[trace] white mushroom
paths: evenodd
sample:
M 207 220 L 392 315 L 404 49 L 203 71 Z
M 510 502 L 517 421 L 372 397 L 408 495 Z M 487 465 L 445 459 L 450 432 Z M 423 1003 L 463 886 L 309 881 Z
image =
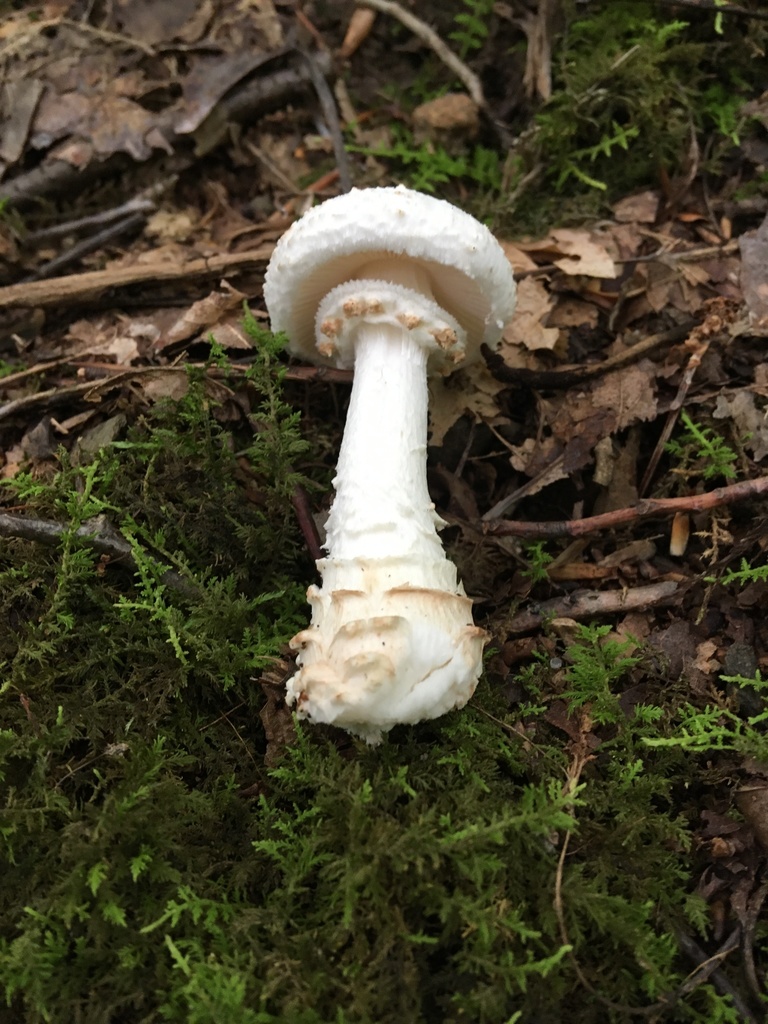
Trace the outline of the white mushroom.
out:
M 446 202 L 401 187 L 355 190 L 312 209 L 280 239 L 267 271 L 264 294 L 274 330 L 288 334 L 291 353 L 316 363 L 355 368 L 354 382 L 334 485 L 336 494 L 327 524 L 327 557 L 318 562 L 323 586 L 308 588 L 312 624 L 293 638 L 299 671 L 288 684 L 288 700 L 304 718 L 341 727 L 375 744 L 394 724 L 419 722 L 464 705 L 473 693 L 481 671 L 485 632 L 473 624 L 471 605 L 436 532 L 444 523 L 435 513 L 426 480 L 427 372 L 446 373 L 476 357 L 482 342 L 495 347 L 514 306 L 514 281 L 504 252 L 484 225 Z

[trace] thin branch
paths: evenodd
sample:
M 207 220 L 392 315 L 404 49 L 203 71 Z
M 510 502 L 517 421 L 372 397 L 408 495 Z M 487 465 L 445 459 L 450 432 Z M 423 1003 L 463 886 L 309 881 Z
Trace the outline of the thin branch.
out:
M 348 153 L 345 146 L 341 124 L 335 99 L 326 79 L 314 55 L 302 48 L 297 51 L 306 63 L 312 85 L 318 97 L 331 138 L 342 191 L 346 193 L 352 189 L 352 179 L 350 170 Z
M 654 516 L 669 516 L 681 512 L 699 512 L 734 503 L 768 493 L 768 475 L 722 487 L 703 494 L 661 499 L 648 498 L 640 500 L 633 506 L 578 520 L 545 522 L 532 522 L 505 520 L 483 524 L 483 532 L 495 536 L 512 536 L 532 540 L 550 539 L 561 537 L 582 537 L 595 532 L 611 529 Z
M 79 540 L 98 554 L 120 564 L 130 572 L 136 572 L 138 568 L 129 541 L 103 516 L 98 516 L 76 529 L 75 535 Z M 71 529 L 70 525 L 48 520 L 43 520 L 0 512 L 0 536 L 25 540 L 49 546 L 57 546 Z M 161 575 L 160 582 L 185 598 L 199 596 L 199 588 L 193 580 L 186 578 L 174 570 L 168 569 Z
M 108 225 L 98 232 L 83 239 L 57 256 L 38 267 L 32 274 L 23 279 L 22 284 L 49 278 L 75 263 L 83 257 L 99 250 L 123 236 L 143 227 L 146 221 L 145 212 L 134 212 L 115 222 Z
M 156 200 L 177 181 L 177 176 L 171 176 L 146 188 L 130 199 L 115 207 L 69 221 L 52 225 L 29 233 L 23 239 L 23 244 L 28 248 L 34 245 L 59 239 L 67 235 L 103 226 L 111 223 L 133 213 L 151 213 L 157 208 Z
M 83 361 L 72 361 L 64 359 L 55 361 L 50 364 L 40 364 L 31 370 L 0 380 L 0 389 L 6 381 L 18 380 L 30 375 L 46 372 L 49 366 L 68 365 L 91 369 L 97 371 L 97 376 L 82 383 L 62 385 L 22 396 L 0 406 L 0 420 L 41 405 L 46 406 L 59 405 L 78 396 L 84 396 L 86 400 L 94 400 L 106 391 L 143 377 L 160 378 L 164 376 L 186 374 L 190 367 L 202 368 L 206 364 L 196 363 L 185 363 L 173 366 L 152 366 L 133 367 L 120 364 L 108 364 Z M 352 381 L 352 371 L 321 366 L 315 367 L 299 366 L 287 368 L 284 373 L 286 379 L 305 382 L 348 383 Z M 207 367 L 206 376 L 211 379 L 225 380 L 238 374 L 244 375 L 249 367 L 234 365 L 224 371 L 216 367 Z
M 308 494 L 303 486 L 296 486 L 291 496 L 291 502 L 300 528 L 311 557 L 317 562 L 324 557 L 320 535 L 316 523 L 312 514 Z
M 388 15 L 399 21 L 431 49 L 438 57 L 459 79 L 466 88 L 470 96 L 481 109 L 487 110 L 487 105 L 480 80 L 462 60 L 456 55 L 430 26 L 393 0 L 357 0 L 358 4 Z
M 713 14 L 726 14 L 758 20 L 768 20 L 768 12 L 759 12 L 734 4 L 719 5 L 711 0 L 653 0 L 653 2 L 665 6 L 686 7 Z
M 639 610 L 669 602 L 672 598 L 679 600 L 678 583 L 670 580 L 663 580 L 656 583 L 629 589 L 604 591 L 578 590 L 566 596 L 539 603 L 513 617 L 506 625 L 507 634 L 514 635 L 532 632 L 541 628 L 548 620 L 565 617 L 579 621 L 607 615 L 624 614 L 630 611 Z
M 16 284 L 0 288 L 0 310 L 16 307 L 35 307 L 46 308 L 86 301 L 95 298 L 108 289 L 119 288 L 140 284 L 172 282 L 241 271 L 267 263 L 275 246 L 270 243 L 250 251 L 199 258 L 185 263 L 174 263 L 165 261 L 125 267 L 116 267 L 33 282 Z
M 505 383 L 522 383 L 531 388 L 565 388 L 591 380 L 633 363 L 655 349 L 678 342 L 687 337 L 696 321 L 690 321 L 669 330 L 650 336 L 620 352 L 598 363 L 566 366 L 555 370 L 535 370 L 508 367 L 501 356 L 484 346 L 482 352 L 489 370 L 494 378 Z

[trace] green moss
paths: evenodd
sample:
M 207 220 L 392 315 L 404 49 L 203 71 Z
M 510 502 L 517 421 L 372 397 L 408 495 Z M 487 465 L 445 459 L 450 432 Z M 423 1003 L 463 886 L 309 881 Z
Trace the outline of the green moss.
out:
M 691 164 L 719 175 L 735 147 L 752 132 L 760 132 L 757 120 L 741 110 L 763 90 L 762 61 L 768 41 L 768 28 L 761 22 L 633 0 L 585 4 L 567 0 L 553 40 L 551 68 L 552 94 L 547 100 L 520 101 L 508 127 L 516 137 L 507 152 L 496 153 L 497 140 L 489 132 L 479 147 L 473 139 L 447 153 L 438 141 L 417 145 L 407 130 L 397 129 L 391 146 L 372 151 L 415 187 L 448 194 L 457 182 L 472 182 L 471 210 L 502 232 L 541 231 L 554 222 L 579 221 L 607 213 L 610 203 L 639 188 L 657 187 L 674 190 L 674 178 L 685 175 Z M 453 6 L 455 23 L 454 44 L 490 85 L 498 76 L 495 62 L 510 61 L 526 47 L 525 37 L 496 16 L 485 0 L 458 0 Z M 406 109 L 449 88 L 461 88 L 442 65 L 427 60 L 409 92 L 398 91 L 398 100 Z
M 62 456 L 59 473 L 47 483 L 24 477 L 15 484 L 31 514 L 54 516 L 71 527 L 56 550 L 10 541 L 0 555 L 1 666 L 0 981 L 7 1005 L 0 1019 L 27 1024 L 219 1023 L 355 1024 L 561 1021 L 586 1024 L 626 1019 L 599 999 L 642 1007 L 676 989 L 691 966 L 678 956 L 677 928 L 696 930 L 705 923 L 701 903 L 691 896 L 690 828 L 702 796 L 694 757 L 676 745 L 650 746 L 646 740 L 673 736 L 671 716 L 649 702 L 626 711 L 621 694 L 644 664 L 595 630 L 583 630 L 567 655 L 568 669 L 559 677 L 544 659 L 522 681 L 529 703 L 513 713 L 486 683 L 468 708 L 436 722 L 397 730 L 376 750 L 308 727 L 271 770 L 265 764 L 266 739 L 259 717 L 265 699 L 252 676 L 283 653 L 285 642 L 305 620 L 303 587 L 311 570 L 292 527 L 288 498 L 305 448 L 267 345 L 250 375 L 252 436 L 230 436 L 203 380 L 194 376 L 182 403 L 160 408 L 85 467 Z M 131 537 L 137 573 L 102 564 L 75 531 L 94 514 L 107 514 Z M 704 985 L 678 1002 L 668 1020 L 727 1021 L 729 1001 Z M 558 692 L 571 706 L 572 740 L 546 720 Z M 247 501 L 235 453 L 247 450 L 258 500 Z M 188 586 L 168 586 L 168 567 L 182 575 Z M 599 993 L 586 996 L 582 978 Z

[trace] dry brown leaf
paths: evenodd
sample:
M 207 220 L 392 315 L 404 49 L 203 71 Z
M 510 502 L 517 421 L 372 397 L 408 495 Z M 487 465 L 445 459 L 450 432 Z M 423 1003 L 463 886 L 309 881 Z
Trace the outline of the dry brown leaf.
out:
M 25 448 L 21 442 L 12 446 L 5 451 L 4 456 L 0 453 L 0 458 L 4 459 L 0 471 L 0 477 L 4 479 L 11 479 L 16 476 L 24 462 L 26 457 Z
M 654 385 L 655 365 L 648 360 L 643 360 L 636 364 L 610 373 L 592 385 L 591 394 L 591 404 L 593 408 L 610 410 L 615 416 L 615 425 L 613 430 L 620 430 L 634 423 L 653 419 L 658 411 Z
M 647 190 L 627 197 L 614 204 L 612 208 L 616 220 L 622 223 L 642 223 L 651 224 L 655 222 L 660 204 L 660 196 L 658 192 L 651 190 Z
M 549 327 L 566 328 L 586 326 L 593 329 L 597 327 L 599 319 L 598 310 L 594 304 L 576 298 L 566 297 L 560 299 L 548 317 Z
M 154 237 L 163 241 L 184 242 L 194 233 L 195 223 L 191 214 L 186 211 L 161 209 L 155 212 L 148 218 L 145 228 L 145 233 L 150 237 Z
M 545 239 L 533 242 L 518 242 L 517 247 L 525 253 L 537 253 L 553 262 L 563 272 L 572 276 L 580 275 L 608 279 L 616 279 L 617 273 L 613 260 L 602 241 L 597 238 L 596 233 L 583 229 L 571 229 L 564 228 L 552 230 Z
M 376 19 L 376 13 L 373 9 L 357 7 L 352 12 L 343 41 L 338 53 L 339 58 L 346 60 L 354 54 L 371 33 Z
M 763 337 L 768 337 L 768 269 L 768 216 L 756 231 L 743 234 L 739 241 L 742 260 L 741 269 L 741 283 L 745 301 L 749 312 L 750 332 Z
M 186 374 L 173 373 L 159 371 L 157 377 L 142 377 L 140 384 L 141 390 L 147 399 L 152 402 L 156 402 L 166 398 L 177 402 L 186 396 L 189 385 L 189 380 Z
M 44 84 L 39 79 L 27 79 L 22 81 L 8 82 L 4 85 L 2 93 L 2 126 L 0 130 L 0 158 L 7 166 L 15 163 L 22 154 L 38 104 L 44 91 Z
M 225 283 L 222 291 L 216 291 L 196 302 L 185 311 L 167 331 L 161 342 L 157 347 L 159 350 L 197 336 L 206 331 L 216 333 L 222 320 L 228 319 L 233 310 L 240 310 L 247 296 Z M 240 344 L 236 347 L 244 347 Z
M 252 24 L 255 31 L 263 38 L 265 47 L 269 50 L 276 50 L 283 47 L 285 43 L 282 24 L 276 10 L 273 0 L 239 0 L 238 8 L 241 13 L 247 16 L 247 20 Z
M 448 93 L 417 106 L 412 115 L 417 138 L 434 133 L 458 132 L 465 136 L 474 137 L 479 128 L 479 107 L 466 93 Z
M 720 670 L 720 662 L 712 656 L 717 652 L 718 644 L 711 640 L 705 640 L 697 645 L 695 656 L 693 663 L 693 667 L 705 675 L 709 675 Z
M 272 57 L 271 53 L 248 51 L 225 55 L 219 54 L 199 58 L 182 83 L 184 104 L 175 120 L 175 130 L 181 134 L 191 133 L 198 128 L 226 92 Z
M 564 257 L 553 260 L 555 265 L 564 272 L 572 276 L 580 275 L 613 280 L 617 275 L 613 260 L 603 245 L 595 241 L 588 231 L 568 229 L 556 229 L 550 233 Z
M 494 397 L 507 386 L 495 380 L 484 363 L 476 363 L 446 378 L 431 378 L 430 383 L 430 445 L 441 445 L 448 431 L 466 412 L 470 412 L 479 418 L 493 422 L 500 414 Z
M 516 275 L 537 270 L 537 263 L 524 251 L 516 245 L 510 242 L 502 241 L 500 243 Z
M 177 33 L 177 38 L 186 43 L 193 43 L 199 41 L 207 32 L 215 13 L 213 0 L 203 0 L 196 4 L 196 8 Z
M 126 366 L 154 347 L 176 317 L 173 309 L 163 309 L 132 318 L 118 314 L 114 319 L 81 320 L 73 322 L 68 330 L 60 350 L 68 357 L 107 359 Z
M 542 326 L 552 308 L 554 303 L 543 283 L 529 276 L 519 281 L 517 293 L 517 305 L 512 319 L 503 332 L 502 346 L 513 345 L 521 345 L 531 351 L 539 349 L 553 349 L 560 337 L 559 329 Z
M 718 396 L 714 417 L 721 419 L 728 418 L 732 419 L 738 436 L 744 438 L 744 446 L 752 452 L 755 461 L 759 462 L 768 455 L 768 407 L 758 409 L 754 394 L 747 390 L 740 390 L 731 395 L 722 394 Z
M 151 45 L 168 42 L 177 37 L 187 21 L 194 16 L 199 0 L 114 0 L 112 8 L 112 27 L 118 31 Z

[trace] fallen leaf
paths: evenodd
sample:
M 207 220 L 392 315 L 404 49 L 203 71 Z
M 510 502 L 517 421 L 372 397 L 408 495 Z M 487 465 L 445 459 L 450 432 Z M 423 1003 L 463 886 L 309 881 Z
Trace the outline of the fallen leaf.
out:
M 473 137 L 479 129 L 479 107 L 466 93 L 448 93 L 426 102 L 416 107 L 412 114 L 415 132 L 418 137 L 435 133 L 458 132 L 466 136 Z
M 213 292 L 206 297 L 194 303 L 183 314 L 167 331 L 156 349 L 160 351 L 169 346 L 199 335 L 206 331 L 216 331 L 218 325 L 226 315 L 235 310 L 241 311 L 246 296 L 231 286 L 225 285 L 223 290 Z
M 476 417 L 493 422 L 500 414 L 494 397 L 507 386 L 495 380 L 484 363 L 476 363 L 446 378 L 431 378 L 430 383 L 430 401 L 429 405 L 430 425 L 430 445 L 441 445 L 449 429 L 467 412 L 473 413 Z
M 657 402 L 653 385 L 655 366 L 648 360 L 642 360 L 636 364 L 608 374 L 592 386 L 591 403 L 593 407 L 611 410 L 615 415 L 615 430 L 620 430 L 636 422 L 652 420 L 657 414 Z
M 2 120 L 0 131 L 0 159 L 7 165 L 15 164 L 22 154 L 38 104 L 44 91 L 44 84 L 38 79 L 9 81 L 3 85 L 1 98 Z
M 371 33 L 376 19 L 376 12 L 369 8 L 356 7 L 350 17 L 342 44 L 337 55 L 345 61 L 354 54 Z
M 592 303 L 570 297 L 566 297 L 559 300 L 554 309 L 548 316 L 548 326 L 562 328 L 581 327 L 586 326 L 592 329 L 598 327 L 599 315 L 597 307 Z
M 768 453 L 768 408 L 758 409 L 754 394 L 744 388 L 731 395 L 719 394 L 713 415 L 716 419 L 732 418 L 737 434 L 744 439 L 744 446 L 752 452 L 756 462 L 761 461 Z
M 517 303 L 513 317 L 503 333 L 502 345 L 521 345 L 530 350 L 545 349 L 552 350 L 561 336 L 557 327 L 544 327 L 543 323 L 552 309 L 554 303 L 543 283 L 529 276 L 519 281 L 517 293 Z
M 586 229 L 553 229 L 545 239 L 530 243 L 518 242 L 517 247 L 527 253 L 537 253 L 549 257 L 557 268 L 572 276 L 581 275 L 600 278 L 616 278 L 617 272 L 612 258 L 603 244 L 595 240 L 594 234 Z
M 768 216 L 755 232 L 749 232 L 741 236 L 739 244 L 742 259 L 741 270 L 741 284 L 745 300 L 749 313 L 750 329 L 751 333 L 764 337 L 768 336 L 768 276 L 765 271 L 768 266 Z
M 157 211 L 149 217 L 145 226 L 145 233 L 150 237 L 156 237 L 163 241 L 183 242 L 193 234 L 195 227 L 194 219 L 189 212 L 176 210 L 163 210 Z
M 134 38 L 139 38 L 150 46 L 173 39 L 189 17 L 194 13 L 197 0 L 114 0 L 111 11 L 111 28 Z
M 700 672 L 709 675 L 720 670 L 720 662 L 712 656 L 717 652 L 718 644 L 711 640 L 705 640 L 698 644 L 693 662 L 693 667 Z
M 198 128 L 228 90 L 273 57 L 271 52 L 255 52 L 251 49 L 246 52 L 200 57 L 182 83 L 184 104 L 176 118 L 174 126 L 177 133 L 186 134 L 193 132 Z
M 551 235 L 565 256 L 552 262 L 566 274 L 612 279 L 617 276 L 616 269 L 613 260 L 603 245 L 596 243 L 587 231 L 568 229 L 557 229 L 552 231 Z
M 612 208 L 616 220 L 622 223 L 643 223 L 650 224 L 655 222 L 660 204 L 660 195 L 656 191 L 648 190 L 627 197 L 614 204 Z
M 537 269 L 537 264 L 530 256 L 516 245 L 510 242 L 502 241 L 500 243 L 504 251 L 507 258 L 516 274 L 526 273 Z

